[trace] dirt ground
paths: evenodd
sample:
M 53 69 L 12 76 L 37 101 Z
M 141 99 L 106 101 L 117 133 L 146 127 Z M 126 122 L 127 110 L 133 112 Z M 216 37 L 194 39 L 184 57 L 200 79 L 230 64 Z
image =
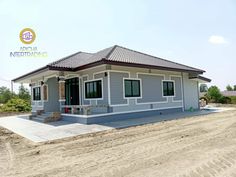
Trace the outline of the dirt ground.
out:
M 197 177 L 202 176 L 206 177 L 209 176 L 225 177 L 236 176 L 236 110 L 214 114 L 164 122 L 153 124 L 140 126 L 117 130 L 113 130 L 105 132 L 46 143 L 40 144 L 34 144 L 21 137 L 0 127 L 0 176 L 3 177 L 47 177 L 69 177 L 73 176 L 86 177 L 109 177 L 116 176 L 120 177 L 124 176 L 135 177 L 151 177 L 186 176 Z

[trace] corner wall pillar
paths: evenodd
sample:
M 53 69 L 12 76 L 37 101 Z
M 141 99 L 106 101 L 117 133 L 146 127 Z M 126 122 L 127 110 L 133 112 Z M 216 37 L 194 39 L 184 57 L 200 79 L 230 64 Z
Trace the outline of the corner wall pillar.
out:
M 65 105 L 66 100 L 65 97 L 65 80 L 64 76 L 62 77 L 61 75 L 59 78 L 58 76 L 58 81 L 59 85 L 58 83 L 59 89 L 59 97 L 60 111 L 62 112 L 63 111 L 62 106 Z

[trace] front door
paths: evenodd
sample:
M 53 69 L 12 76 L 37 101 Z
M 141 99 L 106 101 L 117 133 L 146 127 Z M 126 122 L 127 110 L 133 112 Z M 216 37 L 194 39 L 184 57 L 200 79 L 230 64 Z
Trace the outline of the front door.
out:
M 65 93 L 66 101 L 66 105 L 79 105 L 79 79 L 77 78 L 73 78 L 71 79 L 67 79 L 65 82 Z

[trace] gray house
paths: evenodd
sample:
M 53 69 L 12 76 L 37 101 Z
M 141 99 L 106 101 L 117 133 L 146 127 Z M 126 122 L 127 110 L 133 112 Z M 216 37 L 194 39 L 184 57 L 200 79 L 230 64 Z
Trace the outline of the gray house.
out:
M 191 109 L 199 109 L 199 83 L 210 82 L 210 79 L 201 76 L 205 71 L 195 68 L 153 56 L 116 45 L 94 53 L 79 52 L 66 57 L 45 66 L 15 79 L 13 81 L 19 83 L 29 83 L 31 87 L 32 99 L 32 112 L 42 111 L 47 112 L 61 112 L 63 117 L 85 123 L 101 122 L 132 117 L 145 116 L 170 112 L 183 111 Z

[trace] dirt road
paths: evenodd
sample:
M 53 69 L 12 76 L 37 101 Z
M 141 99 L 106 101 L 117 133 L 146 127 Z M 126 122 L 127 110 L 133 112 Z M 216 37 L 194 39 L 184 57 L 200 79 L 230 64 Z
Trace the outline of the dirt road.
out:
M 196 117 L 179 120 L 176 120 L 118 130 L 114 130 L 96 134 L 57 141 L 45 144 L 35 145 L 20 137 L 4 129 L 0 129 L 0 177 L 21 177 L 25 176 L 36 177 L 68 177 L 72 176 L 91 177 L 97 177 L 101 176 L 108 177 L 116 176 L 120 177 L 124 176 L 133 177 L 150 177 L 187 176 L 196 177 L 203 176 L 205 177 L 210 176 L 224 177 L 236 176 L 236 110 Z

